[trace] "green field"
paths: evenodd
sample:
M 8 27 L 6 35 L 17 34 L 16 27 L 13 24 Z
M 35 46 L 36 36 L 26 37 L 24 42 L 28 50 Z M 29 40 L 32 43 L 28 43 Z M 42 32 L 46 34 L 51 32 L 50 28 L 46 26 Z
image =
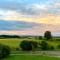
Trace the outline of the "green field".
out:
M 0 39 L 0 43 L 6 45 L 10 46 L 11 47 L 18 47 L 21 41 L 26 40 L 33 40 L 38 42 L 42 40 L 31 39 L 25 38 L 25 39 L 13 38 L 8 38 L 10 39 L 7 38 L 5 39 Z
M 32 39 L 25 38 L 26 39 L 22 38 L 22 39 L 19 39 L 19 38 L 10 38 L 8 39 L 8 38 L 5 38 L 5 39 L 0 39 L 0 44 L 8 45 L 9 47 L 11 47 L 12 50 L 12 54 L 25 54 L 30 52 L 20 52 L 20 51 L 16 51 L 16 48 L 18 48 L 21 41 L 23 41 L 23 40 L 33 40 L 34 41 L 40 42 L 43 41 L 43 39 L 42 40 L 34 39 L 33 37 Z M 60 60 L 60 58 L 56 58 L 56 57 L 48 57 L 48 56 L 34 55 L 32 56 L 32 55 L 19 55 L 17 56 L 17 55 L 13 55 L 2 60 Z M 53 40 L 53 41 L 48 41 L 46 40 L 46 42 L 48 42 L 50 45 L 53 45 L 56 48 L 57 51 L 58 49 L 56 47 L 57 47 L 58 44 L 60 44 L 60 41 Z M 60 49 L 59 50 L 60 50 Z
M 7 46 L 14 47 L 18 47 L 21 41 L 25 40 L 29 40 L 28 39 L 24 39 L 14 38 L 8 38 L 10 39 L 7 38 L 5 39 L 0 39 L 0 44 L 9 45 Z M 31 40 L 32 40 L 32 39 L 31 38 Z
M 19 56 L 14 55 L 16 56 L 11 56 L 7 58 L 3 59 L 4 60 L 60 60 L 60 58 L 52 57 L 45 56 L 33 55 L 19 55 L 21 56 L 17 55 Z
M 15 47 L 19 46 L 21 39 L 0 39 L 0 43 L 6 45 L 10 46 L 11 47 Z
M 44 40 L 40 40 L 36 39 L 38 40 L 34 39 L 27 39 L 29 38 L 24 39 L 14 38 L 8 38 L 10 39 L 7 38 L 5 39 L 0 39 L 0 44 L 8 45 L 8 46 L 12 48 L 16 48 L 19 47 L 20 42 L 24 40 L 33 40 L 39 42 L 43 41 Z M 55 46 L 55 49 L 57 45 L 60 44 L 60 42 L 58 41 L 47 41 L 49 44 Z

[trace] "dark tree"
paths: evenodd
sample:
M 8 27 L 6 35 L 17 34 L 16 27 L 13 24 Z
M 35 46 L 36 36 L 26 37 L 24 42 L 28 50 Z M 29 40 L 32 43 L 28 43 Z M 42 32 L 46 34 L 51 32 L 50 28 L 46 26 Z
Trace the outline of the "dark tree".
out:
M 32 46 L 31 42 L 27 41 L 22 41 L 20 44 L 21 49 L 25 51 L 29 51 L 32 50 Z
M 51 32 L 50 31 L 46 31 L 44 34 L 44 36 L 47 40 L 52 38 Z
M 22 41 L 20 44 L 21 49 L 27 51 L 35 50 L 36 47 L 37 49 L 37 42 L 33 41 Z
M 0 44 L 0 58 L 4 58 L 10 55 L 10 48 L 7 46 Z

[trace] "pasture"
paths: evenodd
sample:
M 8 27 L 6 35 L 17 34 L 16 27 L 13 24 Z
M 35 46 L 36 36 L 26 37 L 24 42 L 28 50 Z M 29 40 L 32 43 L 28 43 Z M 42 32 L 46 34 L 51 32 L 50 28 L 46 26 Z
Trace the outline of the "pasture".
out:
M 30 40 L 31 42 L 31 40 L 39 42 L 44 41 L 44 40 L 35 39 L 33 38 L 29 39 L 27 38 L 23 39 L 22 37 L 22 39 L 16 38 L 7 38 L 3 39 L 0 39 L 0 44 L 8 45 L 9 47 L 14 48 L 18 48 L 20 44 L 21 41 L 26 40 Z M 56 46 L 60 44 L 60 41 L 56 41 L 52 40 L 54 41 L 46 41 L 50 44 L 48 45 L 51 45 L 55 47 L 55 49 L 58 49 L 56 47 L 58 47 Z
M 32 39 L 24 38 L 3 38 L 5 39 L 0 39 L 0 44 L 7 45 L 12 49 L 12 54 L 16 54 L 14 55 L 10 55 L 10 56 L 2 60 L 46 60 L 44 59 L 49 60 L 60 60 L 60 58 L 59 58 L 48 56 L 35 55 L 31 56 L 33 55 L 15 55 L 17 54 L 29 54 L 27 53 L 31 54 L 31 52 L 29 52 L 25 51 L 27 52 L 17 51 L 14 49 L 18 48 L 21 42 L 21 41 L 26 40 L 32 41 L 31 40 L 35 41 L 39 43 L 42 41 L 44 41 L 44 40 L 45 39 L 38 40 L 40 39 L 30 38 Z M 55 47 L 55 50 L 60 50 L 60 49 L 57 49 L 57 45 L 59 45 L 60 43 L 60 41 L 54 40 L 53 41 L 49 40 L 50 41 L 45 40 L 47 43 L 48 41 L 49 45 L 51 45 Z M 38 54 L 38 53 L 37 52 L 37 54 Z M 48 55 L 49 55 L 49 54 L 48 53 Z

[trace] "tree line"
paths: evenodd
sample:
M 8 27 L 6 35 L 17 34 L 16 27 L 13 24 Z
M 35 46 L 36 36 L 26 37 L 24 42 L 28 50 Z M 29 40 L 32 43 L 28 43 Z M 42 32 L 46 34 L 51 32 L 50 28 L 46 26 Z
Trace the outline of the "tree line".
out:
M 28 39 L 33 38 L 38 39 L 36 38 L 41 39 L 43 38 L 42 36 L 25 36 L 13 35 L 0 35 L 0 38 L 30 38 Z M 46 31 L 44 34 L 44 39 L 45 37 L 47 39 L 51 39 L 52 37 L 51 32 L 50 31 Z

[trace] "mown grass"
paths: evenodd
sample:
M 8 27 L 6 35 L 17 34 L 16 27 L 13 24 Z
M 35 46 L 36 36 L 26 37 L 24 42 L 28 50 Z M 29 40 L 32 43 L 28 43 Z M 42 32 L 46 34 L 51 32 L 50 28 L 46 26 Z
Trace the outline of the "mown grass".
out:
M 16 54 L 15 56 L 11 56 L 7 58 L 3 59 L 4 60 L 60 60 L 60 58 L 52 57 L 45 56 L 33 55 L 19 55 L 17 56 Z

